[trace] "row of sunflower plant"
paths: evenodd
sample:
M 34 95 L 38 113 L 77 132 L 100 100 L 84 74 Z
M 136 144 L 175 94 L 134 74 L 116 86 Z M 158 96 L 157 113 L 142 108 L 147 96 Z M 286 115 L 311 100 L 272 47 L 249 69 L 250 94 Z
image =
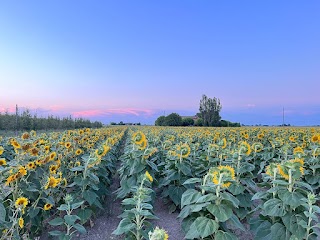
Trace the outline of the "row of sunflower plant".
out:
M 111 177 L 115 170 L 115 161 L 125 132 L 124 128 L 87 129 L 73 130 L 62 132 L 43 133 L 39 135 L 34 131 L 24 133 L 20 138 L 12 137 L 0 138 L 0 239 L 19 239 L 23 237 L 35 237 L 41 235 L 45 227 L 51 229 L 49 234 L 57 238 L 70 239 L 76 232 L 85 233 L 86 231 L 83 226 L 93 215 L 98 209 L 103 208 L 102 204 L 103 200 L 108 193 L 108 187 L 110 183 Z
M 162 196 L 169 199 L 172 204 L 170 208 L 171 211 L 179 210 L 182 221 L 182 227 L 186 234 L 187 239 L 207 238 L 224 239 L 238 239 L 234 233 L 235 228 L 244 231 L 248 230 L 242 223 L 251 223 L 251 230 L 257 239 L 315 239 L 319 234 L 319 204 L 318 199 L 320 179 L 320 166 L 319 162 L 320 146 L 320 129 L 308 128 L 241 128 L 237 129 L 225 128 L 143 128 L 141 133 L 136 133 L 135 140 L 137 145 L 142 144 L 140 136 L 147 135 L 150 140 L 147 149 L 157 149 L 153 156 L 156 167 L 143 161 L 144 165 L 140 167 L 142 171 L 148 168 L 153 171 L 163 192 Z M 140 168 L 135 161 L 135 166 L 129 167 L 130 171 L 135 171 Z M 135 145 L 131 146 L 134 150 Z
M 143 239 L 158 240 L 168 240 L 168 235 L 165 230 L 158 227 L 154 228 L 150 220 L 157 219 L 153 211 L 153 205 L 155 196 L 155 192 L 152 187 L 154 181 L 154 177 L 158 171 L 156 154 L 158 150 L 153 144 L 153 138 L 146 138 L 146 134 L 141 131 L 136 131 L 130 130 L 127 144 L 126 145 L 124 154 L 121 158 L 121 165 L 119 169 L 120 177 L 120 187 L 117 191 L 117 196 L 122 199 L 123 212 L 120 216 L 122 219 L 113 234 L 118 235 L 125 235 L 125 239 L 139 240 Z

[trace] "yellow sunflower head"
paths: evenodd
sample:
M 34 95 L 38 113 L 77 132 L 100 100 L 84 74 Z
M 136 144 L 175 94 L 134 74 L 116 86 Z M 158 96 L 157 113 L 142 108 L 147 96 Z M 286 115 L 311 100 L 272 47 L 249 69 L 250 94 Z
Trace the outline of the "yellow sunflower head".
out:
M 147 170 L 145 173 L 145 177 L 151 182 L 153 182 L 153 178 Z
M 235 169 L 230 166 L 220 166 L 218 167 L 217 167 L 210 169 L 210 172 L 212 176 L 212 181 L 215 185 L 219 185 L 224 188 L 228 188 L 235 179 Z
M 45 204 L 43 209 L 46 211 L 51 209 L 53 205 L 49 203 L 47 203 Z
M 132 136 L 132 140 L 135 144 L 139 145 L 143 143 L 146 139 L 146 137 L 144 133 L 140 131 L 135 132 Z
M 4 150 L 4 149 L 1 145 L 0 147 L 0 155 L 3 154 Z
M 27 207 L 29 201 L 28 198 L 23 197 L 19 197 L 16 201 L 15 203 L 15 207 L 18 209 L 22 209 L 26 208 L 26 205 Z
M 5 166 L 7 163 L 5 159 L 6 158 L 0 158 L 0 166 Z
M 251 147 L 246 141 L 242 141 L 241 143 L 240 141 L 239 148 L 239 152 L 240 156 L 242 154 L 250 155 L 251 151 Z
M 256 142 L 252 144 L 252 148 L 255 153 L 260 152 L 263 150 L 263 144 L 259 142 Z

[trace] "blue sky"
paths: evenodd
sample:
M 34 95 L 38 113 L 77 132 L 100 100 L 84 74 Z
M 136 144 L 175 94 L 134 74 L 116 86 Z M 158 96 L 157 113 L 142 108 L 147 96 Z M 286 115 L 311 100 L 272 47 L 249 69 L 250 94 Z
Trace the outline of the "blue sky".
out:
M 314 1 L 46 1 L 31 1 L 18 2 L 2 1 L 0 5 L 0 111 L 13 111 L 15 104 L 28 108 L 40 115 L 71 115 L 75 117 L 81 116 L 107 123 L 112 121 L 137 122 L 152 124 L 156 118 L 164 113 L 176 112 L 182 115 L 192 115 L 197 112 L 202 94 L 220 99 L 223 107 L 221 114 L 222 118 L 245 124 L 282 124 L 282 108 L 284 107 L 286 122 L 295 125 L 309 125 L 320 124 L 320 43 L 320 1 Z

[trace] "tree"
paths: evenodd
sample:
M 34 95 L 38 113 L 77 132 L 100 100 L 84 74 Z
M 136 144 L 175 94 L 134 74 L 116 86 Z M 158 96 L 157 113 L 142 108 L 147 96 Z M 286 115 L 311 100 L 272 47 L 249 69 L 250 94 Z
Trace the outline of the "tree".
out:
M 165 118 L 165 126 L 181 126 L 182 124 L 182 119 L 180 115 L 176 113 L 172 113 L 170 114 L 166 117 Z
M 203 126 L 203 122 L 202 118 L 198 118 L 195 123 L 195 126 Z
M 185 118 L 183 119 L 182 120 L 182 126 L 193 126 L 194 124 L 194 120 L 191 118 Z
M 220 112 L 222 108 L 220 101 L 220 100 L 215 97 L 213 99 L 209 98 L 205 95 L 203 95 L 201 100 L 200 101 L 200 105 L 199 109 L 203 122 L 203 126 L 219 126 L 220 118 L 221 120 Z
M 166 118 L 165 116 L 160 116 L 160 118 L 159 116 L 155 122 L 155 125 L 158 126 L 164 126 Z

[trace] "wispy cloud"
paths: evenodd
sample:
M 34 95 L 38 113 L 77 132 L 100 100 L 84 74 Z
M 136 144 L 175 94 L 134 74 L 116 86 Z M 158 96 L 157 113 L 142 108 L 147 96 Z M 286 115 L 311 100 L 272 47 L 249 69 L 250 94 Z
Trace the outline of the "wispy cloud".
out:
M 246 107 L 253 108 L 257 106 L 254 104 L 247 104 Z
M 94 109 L 71 112 L 74 117 L 97 117 L 101 116 L 120 115 L 125 115 L 144 116 L 152 116 L 154 113 L 154 111 L 149 109 L 126 108 L 125 108 L 116 108 L 112 109 L 103 109 L 105 110 L 98 109 Z

